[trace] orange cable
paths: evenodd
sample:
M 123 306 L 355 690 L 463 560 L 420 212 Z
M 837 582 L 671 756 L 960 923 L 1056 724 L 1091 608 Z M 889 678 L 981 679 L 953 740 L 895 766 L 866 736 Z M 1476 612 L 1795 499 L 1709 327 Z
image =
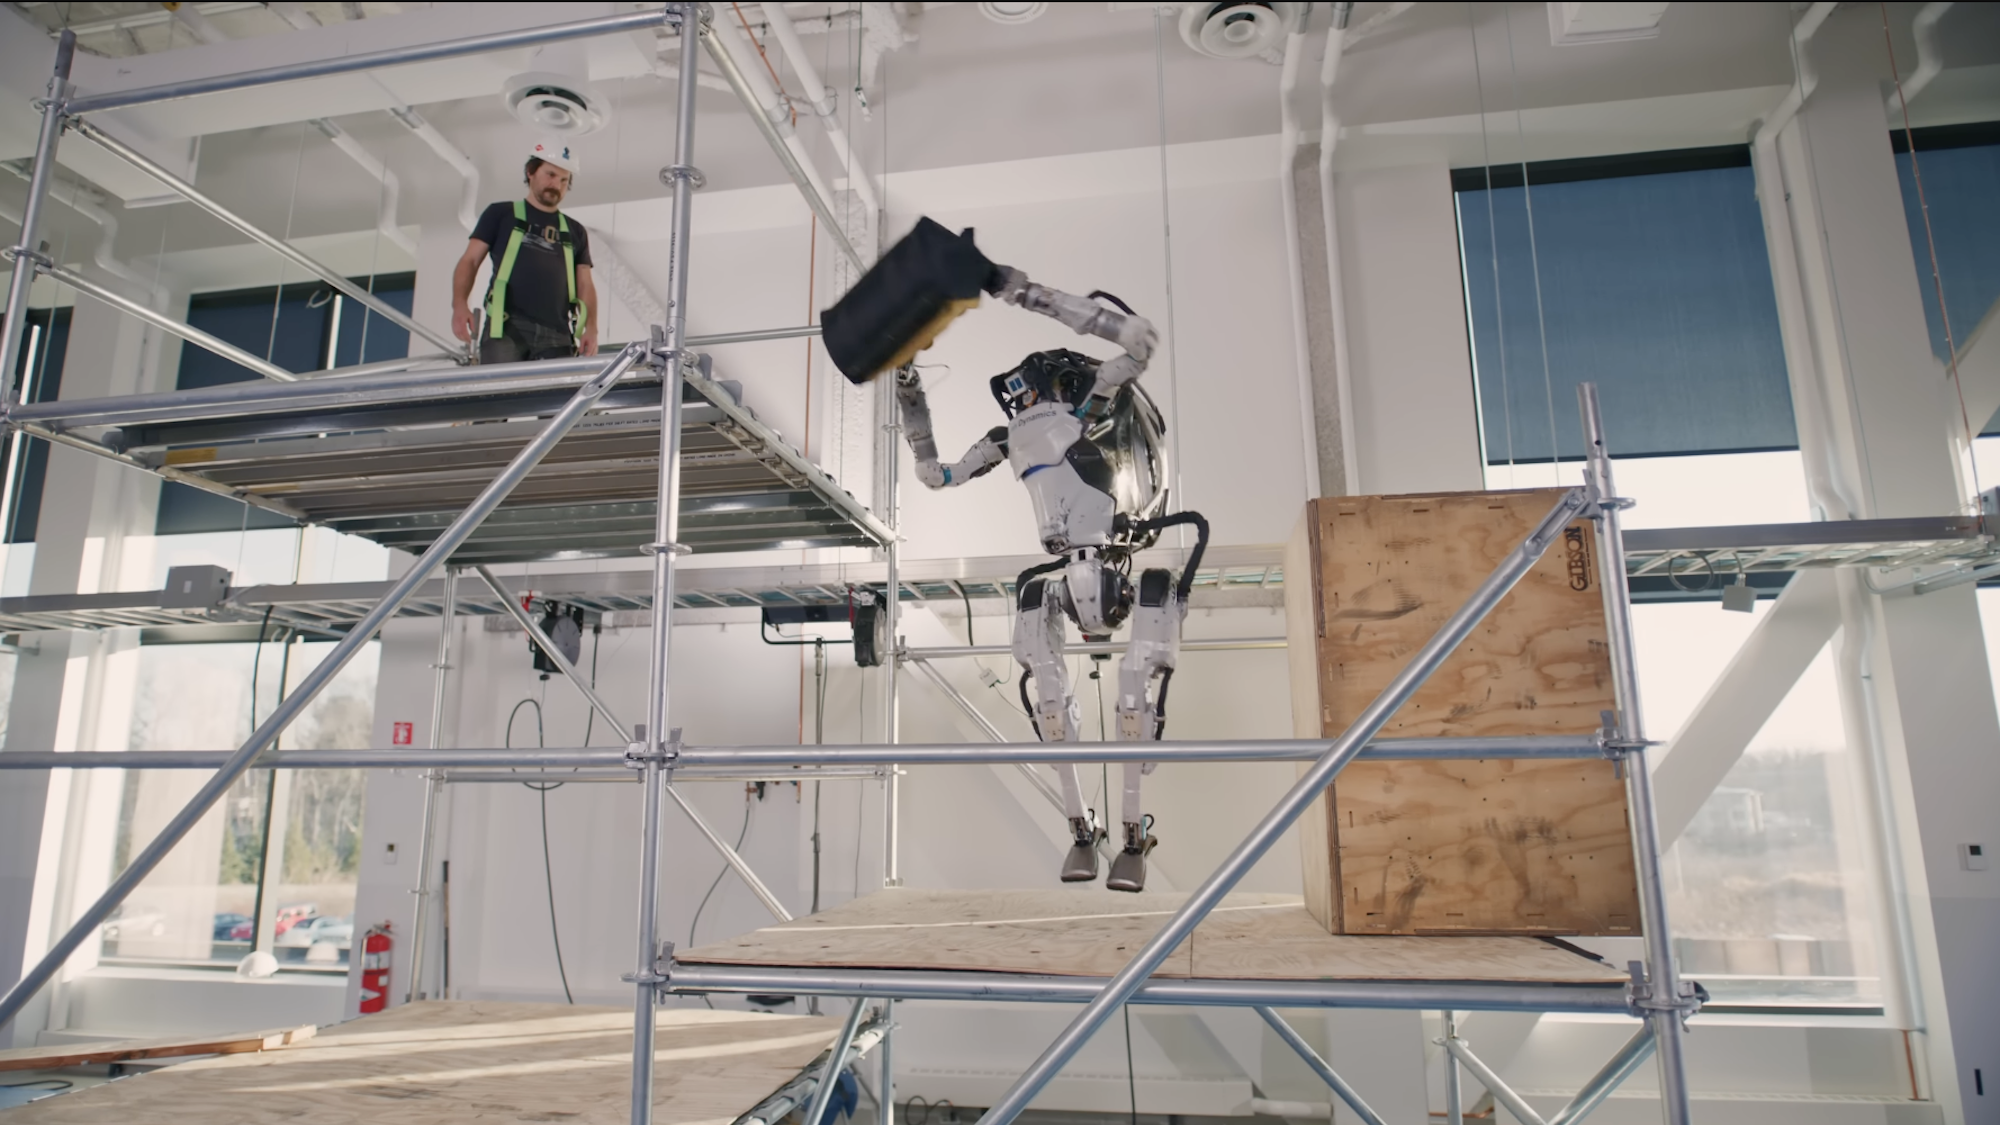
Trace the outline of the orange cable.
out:
M 764 47 L 749 24 L 740 4 L 732 1 L 732 7 L 769 73 L 781 97 L 785 99 L 794 127 L 797 122 L 796 101 L 785 90 L 782 82 L 769 59 Z

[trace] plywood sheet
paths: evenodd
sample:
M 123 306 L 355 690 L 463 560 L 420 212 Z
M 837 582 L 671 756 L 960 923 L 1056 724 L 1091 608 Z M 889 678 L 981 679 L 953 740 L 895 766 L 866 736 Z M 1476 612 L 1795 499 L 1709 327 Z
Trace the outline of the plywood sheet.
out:
M 1231 897 L 1231 909 L 1217 910 L 1197 928 L 1194 939 L 1194 968 L 1200 978 L 1256 980 L 1423 980 L 1492 981 L 1579 984 L 1617 984 L 1627 979 L 1617 969 L 1534 937 L 1459 937 L 1331 935 L 1308 913 L 1297 896 L 1239 896 L 1264 899 L 1260 904 Z
M 1103 890 L 958 892 L 895 889 L 882 891 L 809 918 L 676 954 L 688 963 L 961 971 L 1005 971 L 1107 977 L 1122 969 L 1186 898 L 1169 892 L 1127 896 Z M 1307 912 L 1299 895 L 1246 894 L 1227 895 L 1157 976 L 1260 980 L 1455 980 L 1618 984 L 1626 978 L 1609 966 L 1533 938 L 1340 936 L 1329 934 Z M 1043 954 L 1026 959 L 1003 944 L 1023 937 Z M 1040 968 L 1012 968 L 1032 959 Z
M 865 968 L 958 969 L 1098 977 L 1111 975 L 1128 963 L 1179 905 L 1184 896 L 1163 893 L 1123 894 L 1099 888 L 963 892 L 900 888 L 881 891 L 817 914 L 676 954 L 680 960 L 695 963 Z M 1192 969 L 1185 943 L 1171 955 L 1156 975 L 1185 977 Z
M 213 1054 L 233 1054 L 253 1052 L 306 1041 L 316 1035 L 317 1027 L 308 1025 L 253 1032 L 174 1039 L 137 1039 L 70 1043 L 61 1045 L 0 1050 L 0 1071 L 61 1068 L 71 1066 Z
M 142 1121 L 152 1125 L 266 1125 L 304 1121 L 328 1125 L 442 1125 L 558 1121 L 580 1125 L 622 1125 L 629 1120 L 632 1011 L 627 1008 L 484 1002 L 424 1002 L 339 1025 L 298 1046 L 201 1060 L 35 1102 L 8 1112 L 7 1125 L 99 1125 L 107 1121 Z M 728 1123 L 773 1092 L 829 1045 L 838 1027 L 835 1019 L 718 1011 L 672 1011 L 660 1015 L 655 1120 L 660 1125 Z
M 1320 547 L 1316 574 L 1322 638 L 1319 667 L 1323 730 L 1339 731 L 1365 708 L 1554 505 L 1562 489 L 1334 498 L 1313 504 Z M 1615 706 L 1594 543 L 1588 522 L 1578 520 L 1384 727 L 1384 737 L 1586 733 L 1600 729 L 1600 713 Z
M 1517 933 L 1632 935 L 1639 932 L 1635 871 L 1622 783 L 1608 760 L 1487 760 L 1362 763 L 1343 772 L 1336 786 L 1338 826 L 1336 836 L 1345 933 L 1510 932 Z
M 1339 933 L 1428 933 L 1631 934 L 1637 932 L 1636 894 L 1623 785 L 1608 762 L 1367 762 L 1350 765 L 1300 822 L 1307 907 L 1328 930 Z M 1292 652 L 1296 726 L 1301 735 L 1333 736 L 1354 720 L 1558 500 L 1561 489 L 1527 491 L 1331 498 L 1310 502 L 1288 550 L 1288 575 L 1295 566 L 1311 578 L 1310 622 L 1294 622 Z M 1577 521 L 1382 729 L 1385 737 L 1575 734 L 1595 731 L 1614 702 L 1594 537 L 1586 521 Z

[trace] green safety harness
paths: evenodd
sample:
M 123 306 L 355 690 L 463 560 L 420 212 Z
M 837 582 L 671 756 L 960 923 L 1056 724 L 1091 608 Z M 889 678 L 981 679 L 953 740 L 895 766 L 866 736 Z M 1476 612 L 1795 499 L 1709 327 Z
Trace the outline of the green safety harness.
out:
M 517 199 L 513 204 L 515 223 L 490 286 L 486 309 L 489 337 L 497 339 L 503 336 L 505 295 L 527 227 L 526 201 Z M 577 298 L 575 254 L 572 242 L 566 236 L 561 241 L 569 298 L 574 318 L 573 332 L 582 332 L 587 322 L 588 310 Z M 569 234 L 567 218 L 558 211 L 557 216 L 559 233 L 564 236 Z

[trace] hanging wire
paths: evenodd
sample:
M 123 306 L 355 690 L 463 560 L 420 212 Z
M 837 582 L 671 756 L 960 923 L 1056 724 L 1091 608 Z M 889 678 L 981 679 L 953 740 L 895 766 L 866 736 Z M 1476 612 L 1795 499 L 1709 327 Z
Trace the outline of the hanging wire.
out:
M 1522 176 L 1538 331 L 1548 413 L 1551 465 L 1555 475 L 1555 484 L 1560 485 L 1559 447 L 1545 311 L 1540 275 L 1532 196 L 1527 157 L 1528 153 L 1515 52 L 1511 27 L 1511 9 L 1503 4 L 1501 8 L 1505 24 L 1517 136 L 1518 153 Z
M 291 238 L 299 187 L 302 176 L 303 154 L 309 124 L 302 122 L 300 126 L 293 182 L 288 200 L 283 239 L 288 243 Z M 278 277 L 274 292 L 271 321 L 264 358 L 267 363 L 274 362 L 275 345 L 282 306 L 283 289 L 289 261 L 280 255 Z
M 1185 506 L 1181 474 L 1182 470 L 1180 412 L 1182 404 L 1178 385 L 1177 340 L 1173 276 L 1171 220 L 1168 167 L 1167 100 L 1163 24 L 1166 9 L 1156 7 L 1153 14 L 1156 64 L 1156 90 L 1164 275 L 1166 302 L 1168 380 L 1173 409 L 1169 422 L 1175 502 Z M 1186 548 L 1187 525 L 1183 524 L 1176 531 L 1180 547 Z
M 1501 281 L 1497 215 L 1486 107 L 1483 86 L 1483 71 L 1480 65 L 1476 18 L 1472 4 L 1467 2 L 1468 29 L 1471 36 L 1482 148 L 1482 159 L 1488 220 L 1489 247 L 1493 278 L 1494 314 L 1497 338 L 1496 349 L 1500 363 L 1501 399 L 1508 471 L 1508 484 L 1512 487 L 1516 460 L 1514 441 L 1515 435 L 1511 417 L 1511 392 L 1508 377 L 1504 311 Z
M 1976 435 L 1970 421 L 1958 365 L 1957 350 L 1947 307 L 1937 248 L 1907 102 L 1894 52 L 1886 3 L 1880 5 L 1886 51 L 1894 82 L 1921 215 L 1923 220 L 1932 283 L 1946 342 L 1948 376 L 1953 383 L 1965 436 L 1967 456 L 1974 484 L 1971 511 L 1980 511 L 1982 492 L 1977 459 L 1972 453 Z

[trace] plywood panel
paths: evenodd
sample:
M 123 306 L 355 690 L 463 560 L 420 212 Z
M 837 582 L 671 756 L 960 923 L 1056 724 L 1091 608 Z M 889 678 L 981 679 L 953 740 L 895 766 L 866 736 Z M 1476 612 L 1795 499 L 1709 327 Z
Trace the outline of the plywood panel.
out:
M 1165 893 L 1123 894 L 1095 887 L 1058 890 L 954 892 L 899 888 L 881 891 L 821 913 L 677 954 L 679 959 L 693 963 L 869 968 L 959 969 L 1099 977 L 1111 975 L 1126 965 L 1180 904 L 1184 896 Z M 1168 958 L 1156 975 L 1186 977 L 1192 969 L 1185 943 Z
M 1490 932 L 1631 935 L 1638 932 L 1635 872 L 1622 786 L 1610 761 L 1482 761 L 1368 762 L 1344 772 L 1336 785 L 1337 835 L 1344 933 Z
M 676 954 L 684 962 L 703 963 L 992 972 L 1024 963 L 997 940 L 1026 941 L 1043 951 L 1031 972 L 1100 977 L 1115 974 L 1186 899 L 1178 893 L 1123 895 L 1101 890 L 966 892 L 884 890 L 822 914 Z M 1243 893 L 1226 896 L 1157 976 L 1260 980 L 1389 979 L 1620 984 L 1626 977 L 1609 966 L 1533 938 L 1355 936 L 1331 935 L 1309 914 L 1299 896 Z M 965 930 L 993 937 L 968 938 Z
M 1320 544 L 1317 577 L 1323 644 L 1319 667 L 1323 730 L 1339 731 L 1369 704 L 1556 502 L 1562 490 L 1327 498 L 1314 504 Z M 1601 712 L 1612 707 L 1612 684 L 1594 547 L 1588 523 L 1578 520 L 1384 728 L 1384 737 L 1586 733 L 1599 729 Z
M 145 1122 L 149 1125 L 267 1125 L 305 1120 L 326 1125 L 457 1125 L 461 1123 L 559 1121 L 584 1125 L 622 1125 L 629 1120 L 632 1011 L 627 1008 L 484 1002 L 424 1002 L 339 1025 L 303 1045 L 202 1060 L 44 1100 L 9 1111 L 7 1125 L 99 1125 L 107 1121 Z M 731 1121 L 773 1092 L 829 1045 L 838 1027 L 835 1019 L 740 1012 L 672 1011 L 659 1016 L 655 1121 L 661 1125 L 714 1125 Z
M 70 1066 L 212 1054 L 233 1054 L 253 1052 L 306 1041 L 316 1035 L 317 1027 L 308 1024 L 266 1031 L 170 1039 L 139 1039 L 70 1043 L 61 1045 L 0 1050 L 0 1071 L 62 1068 Z
M 1329 930 L 1339 933 L 1635 933 L 1637 909 L 1622 782 L 1608 763 L 1447 762 L 1443 763 L 1356 762 L 1300 823 L 1308 908 Z M 1557 501 L 1560 489 L 1507 492 L 1328 498 L 1310 502 L 1288 553 L 1288 588 L 1296 565 L 1310 566 L 1312 648 L 1292 644 L 1294 695 L 1309 693 L 1323 737 L 1337 734 L 1361 713 Z M 1597 730 L 1614 700 L 1594 538 L 1587 521 L 1577 521 L 1381 730 L 1384 737 L 1580 734 Z
M 1533 937 L 1495 937 L 1351 936 L 1329 934 L 1295 896 L 1231 896 L 1229 907 L 1214 913 L 1197 928 L 1194 940 L 1194 968 L 1198 977 L 1255 980 L 1434 980 L 1617 984 L 1627 979 L 1617 969 Z M 1255 897 L 1267 899 L 1262 903 L 1240 902 Z

